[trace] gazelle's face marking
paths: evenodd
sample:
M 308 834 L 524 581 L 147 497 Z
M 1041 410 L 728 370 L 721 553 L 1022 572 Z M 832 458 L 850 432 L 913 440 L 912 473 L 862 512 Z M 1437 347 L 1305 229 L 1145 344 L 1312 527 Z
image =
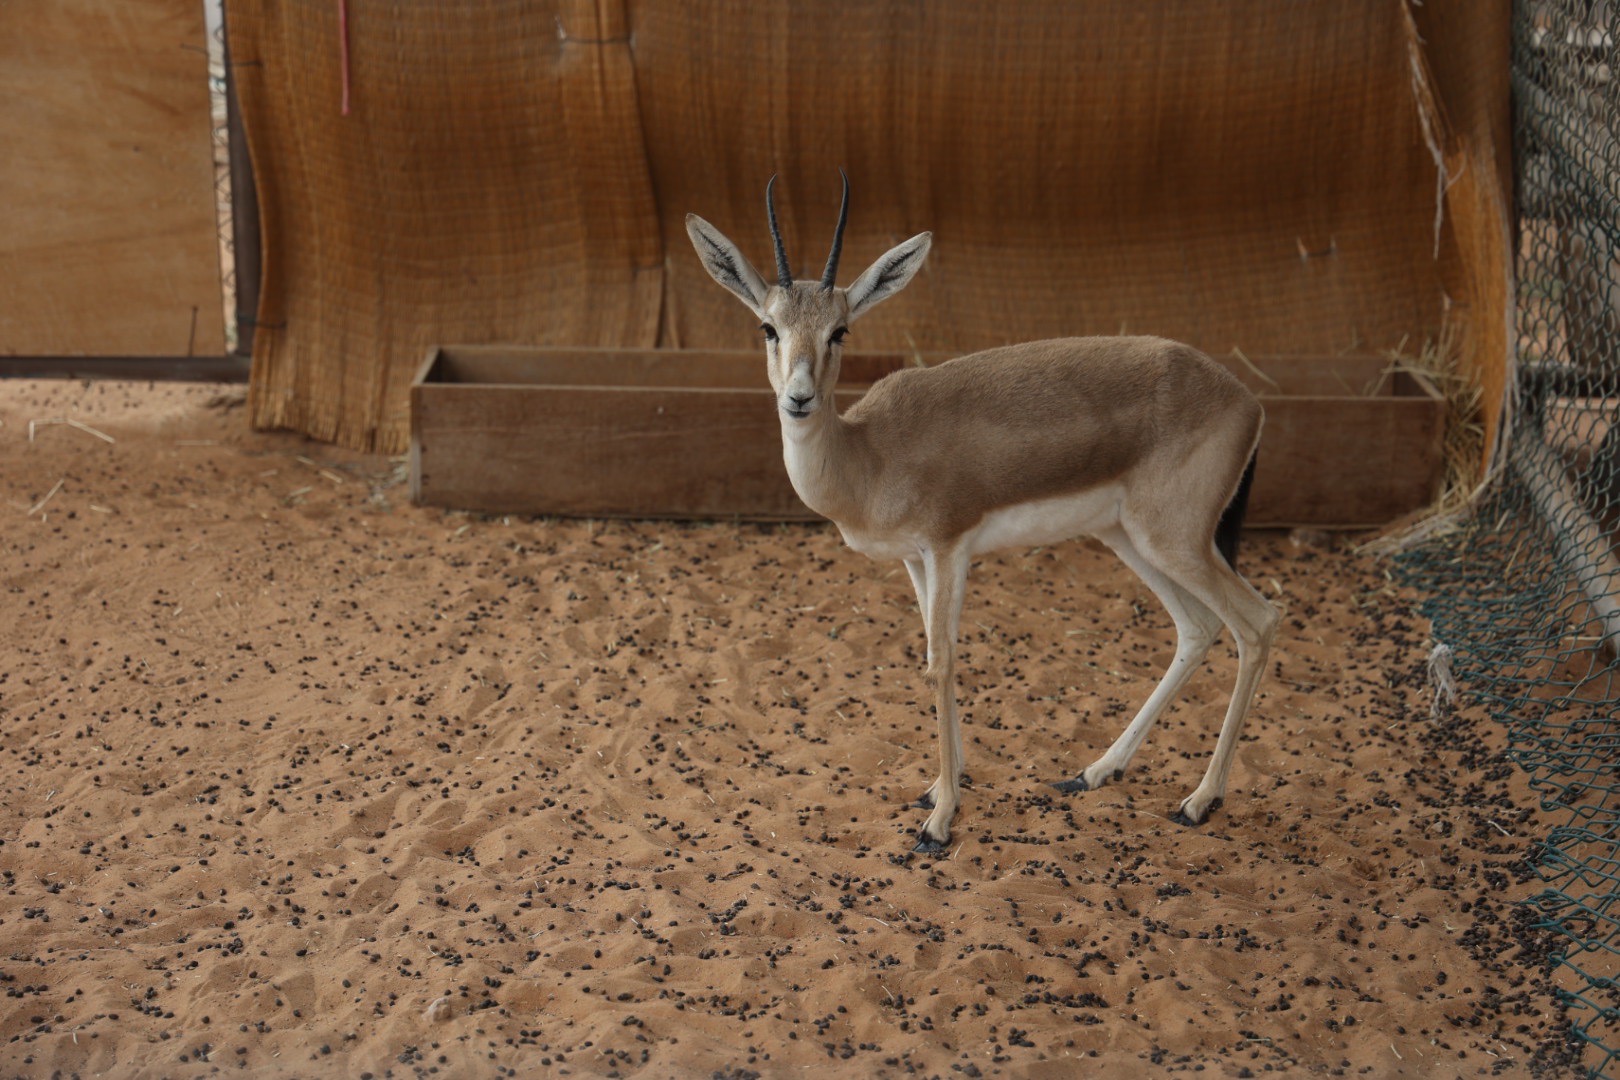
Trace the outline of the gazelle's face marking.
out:
M 849 310 L 845 289 L 824 289 L 816 282 L 795 282 L 791 287 L 771 287 L 762 306 L 762 327 L 768 364 L 768 374 L 782 415 L 793 423 L 804 420 L 824 406 L 829 406 L 838 377 L 842 348 L 848 330 Z

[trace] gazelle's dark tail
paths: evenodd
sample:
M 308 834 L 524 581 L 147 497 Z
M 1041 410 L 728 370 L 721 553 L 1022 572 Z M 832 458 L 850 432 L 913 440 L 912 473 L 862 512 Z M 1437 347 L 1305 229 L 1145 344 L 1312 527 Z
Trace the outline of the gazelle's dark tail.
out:
M 1242 526 L 1246 511 L 1256 463 L 1257 450 L 1249 459 L 1233 497 L 1224 510 L 1216 528 L 1215 537 L 1216 547 L 1232 569 L 1236 570 L 1236 557 Z

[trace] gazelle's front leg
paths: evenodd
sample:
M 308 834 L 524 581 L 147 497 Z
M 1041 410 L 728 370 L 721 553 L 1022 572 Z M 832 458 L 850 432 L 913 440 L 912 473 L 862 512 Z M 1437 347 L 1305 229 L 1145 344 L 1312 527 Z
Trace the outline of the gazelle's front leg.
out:
M 928 573 L 923 556 L 919 555 L 906 559 L 904 563 L 916 594 L 920 614 L 922 619 L 925 639 L 929 633 L 929 596 Z M 920 809 L 933 809 L 936 805 L 936 792 L 940 782 L 937 778 L 922 796 L 912 805 Z M 956 731 L 956 758 L 960 764 L 962 757 L 959 729 L 959 725 Z
M 946 551 L 926 550 L 923 555 L 922 566 L 927 597 L 925 607 L 928 642 L 927 679 L 934 688 L 936 717 L 939 725 L 940 772 L 925 798 L 931 800 L 932 810 L 922 828 L 914 851 L 932 853 L 942 851 L 948 842 L 951 823 L 960 800 L 960 782 L 962 770 L 962 747 L 955 697 L 955 650 L 969 560 L 965 544 Z

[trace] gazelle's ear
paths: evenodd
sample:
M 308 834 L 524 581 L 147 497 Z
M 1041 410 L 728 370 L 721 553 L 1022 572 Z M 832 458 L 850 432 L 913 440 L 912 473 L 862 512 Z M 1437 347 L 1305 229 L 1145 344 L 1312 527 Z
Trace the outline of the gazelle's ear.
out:
M 736 295 L 758 316 L 764 317 L 763 306 L 768 289 L 762 277 L 732 241 L 712 225 L 694 213 L 686 216 L 687 232 L 706 270 L 721 285 Z
M 875 305 L 905 287 L 920 268 L 931 246 L 931 233 L 924 232 L 892 248 L 882 256 L 848 287 L 849 322 L 863 315 Z

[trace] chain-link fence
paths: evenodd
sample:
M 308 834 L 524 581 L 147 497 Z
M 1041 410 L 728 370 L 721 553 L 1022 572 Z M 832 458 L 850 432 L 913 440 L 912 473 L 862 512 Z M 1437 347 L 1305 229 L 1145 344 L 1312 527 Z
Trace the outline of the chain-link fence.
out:
M 1604 1077 L 1620 1068 L 1620 661 L 1620 560 L 1620 111 L 1620 9 L 1608 0 L 1520 0 L 1515 9 L 1513 72 L 1518 229 L 1516 409 L 1500 472 L 1462 526 L 1401 557 L 1406 576 L 1433 597 L 1426 605 L 1438 643 L 1451 649 L 1461 689 L 1507 727 L 1512 756 L 1528 773 L 1557 826 L 1542 840 L 1536 866 L 1544 887 L 1532 900 L 1544 927 L 1557 933 L 1554 981 L 1566 998 L 1575 1035 L 1588 1044 L 1582 1064 Z

